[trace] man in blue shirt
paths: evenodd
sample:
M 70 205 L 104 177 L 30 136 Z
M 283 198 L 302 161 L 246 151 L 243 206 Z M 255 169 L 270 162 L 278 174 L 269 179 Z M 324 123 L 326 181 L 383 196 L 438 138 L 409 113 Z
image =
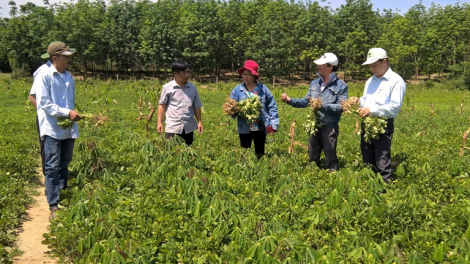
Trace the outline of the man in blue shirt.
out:
M 392 71 L 388 63 L 388 56 L 385 50 L 381 48 L 371 48 L 368 53 L 367 60 L 361 65 L 369 65 L 369 68 L 374 75 L 366 81 L 364 92 L 362 98 L 353 97 L 354 102 L 360 102 L 359 114 L 363 117 L 370 115 L 374 117 L 387 117 L 387 125 L 385 133 L 379 135 L 379 139 L 372 139 L 370 144 L 364 141 L 364 130 L 361 134 L 361 151 L 364 163 L 372 165 L 373 169 L 381 175 L 387 184 L 392 178 L 391 159 L 391 145 L 394 129 L 394 120 L 401 108 L 406 89 L 406 84 L 402 77 Z
M 320 119 L 322 124 L 314 136 L 310 136 L 308 146 L 309 162 L 314 161 L 318 166 L 322 149 L 325 153 L 326 167 L 329 171 L 334 171 L 338 170 L 338 160 L 336 152 L 337 143 L 337 139 L 339 132 L 339 127 L 338 123 L 340 119 L 342 112 L 341 102 L 347 100 L 348 94 L 348 87 L 346 83 L 338 78 L 336 74 L 338 62 L 336 55 L 332 53 L 325 53 L 319 59 L 314 61 L 318 66 L 318 71 L 317 75 L 319 79 L 313 80 L 305 97 L 300 99 L 291 98 L 286 94 L 282 94 L 281 99 L 285 102 L 294 107 L 301 108 L 309 106 L 310 99 L 314 99 L 321 98 L 322 105 L 319 111 Z
M 37 111 L 40 135 L 44 143 L 44 150 L 45 166 L 44 173 L 45 177 L 46 195 L 51 213 L 49 218 L 53 220 L 56 216 L 55 210 L 58 210 L 59 198 L 59 194 L 60 190 L 66 188 L 68 177 L 68 165 L 72 160 L 74 141 L 78 136 L 78 127 L 76 122 L 72 122 L 70 126 L 63 128 L 58 125 L 58 118 L 67 118 L 73 121 L 78 121 L 82 119 L 82 116 L 74 110 L 75 98 L 75 87 L 74 80 L 70 72 L 67 71 L 71 64 L 71 55 L 76 52 L 70 49 L 65 43 L 61 42 L 50 43 L 47 51 L 50 57 L 52 64 L 49 68 L 44 69 L 39 72 L 34 81 L 32 90 L 36 91 Z

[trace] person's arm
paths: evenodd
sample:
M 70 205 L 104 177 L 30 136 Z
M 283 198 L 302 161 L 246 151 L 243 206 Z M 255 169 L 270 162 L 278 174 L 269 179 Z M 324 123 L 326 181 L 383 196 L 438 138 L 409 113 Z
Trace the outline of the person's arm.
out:
M 346 101 L 348 97 L 348 89 L 347 84 L 343 83 L 342 87 L 339 89 L 338 96 L 339 101 L 333 104 L 322 104 L 320 111 L 321 111 L 326 114 L 339 114 L 343 111 L 342 108 L 341 102 Z
M 201 116 L 201 111 L 202 103 L 199 95 L 197 89 L 196 90 L 196 91 L 193 102 L 194 112 L 196 119 L 198 123 L 198 132 L 200 135 L 203 131 L 203 128 Z
M 306 94 L 307 95 L 303 98 L 298 99 L 296 98 L 290 98 L 287 94 L 283 94 L 282 99 L 283 102 L 285 102 L 290 105 L 297 108 L 304 108 L 308 106 L 309 106 L 311 97 L 313 93 L 312 89 L 313 89 L 315 80 L 310 85 L 309 89 Z
M 203 128 L 201 116 L 201 108 L 195 108 L 194 111 L 196 119 L 198 123 L 198 132 L 200 135 L 203 131 Z
M 162 134 L 164 130 L 163 127 L 163 122 L 165 118 L 165 114 L 167 106 L 167 105 L 169 102 L 169 100 L 167 94 L 167 89 L 164 85 L 161 92 L 157 114 L 157 132 L 161 134 Z
M 166 105 L 161 104 L 158 106 L 157 119 L 157 132 L 161 134 L 163 133 L 163 125 L 162 123 L 164 119 L 166 107 Z
M 37 109 L 36 95 L 34 94 L 30 94 L 29 97 L 29 99 L 33 106 Z
M 239 89 L 239 86 L 236 86 L 232 91 L 230 95 L 230 98 L 238 102 L 239 102 L 239 99 L 237 95 L 236 90 Z M 238 115 L 238 113 L 233 114 L 235 115 L 231 115 L 231 116 L 233 119 L 237 117 Z
M 274 97 L 270 91 L 266 87 L 266 104 L 268 105 L 268 109 L 267 110 L 270 120 L 270 124 L 273 130 L 277 131 L 278 130 L 279 120 L 277 104 L 276 103 Z
M 53 102 L 49 94 L 49 90 L 51 89 L 52 81 L 50 80 L 51 76 L 44 74 L 37 77 L 34 81 L 32 90 L 38 91 L 39 99 L 37 96 L 35 100 L 40 99 L 37 102 L 37 107 L 43 110 L 47 114 L 51 116 L 58 117 L 68 117 L 74 121 L 78 121 L 83 118 L 74 110 L 66 108 L 61 107 Z
M 365 85 L 363 93 L 363 96 L 359 98 L 360 107 L 363 107 L 367 98 L 367 91 L 370 83 L 372 79 L 372 78 L 373 77 L 369 78 Z

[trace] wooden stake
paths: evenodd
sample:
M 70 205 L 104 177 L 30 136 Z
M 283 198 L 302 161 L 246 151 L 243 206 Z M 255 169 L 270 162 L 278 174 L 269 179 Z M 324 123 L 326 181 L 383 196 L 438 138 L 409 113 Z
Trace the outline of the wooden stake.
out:
M 430 105 L 432 109 L 432 111 L 431 116 L 434 115 L 434 107 L 431 101 Z
M 464 133 L 463 138 L 463 143 L 461 148 L 460 155 L 458 156 L 462 156 L 464 153 L 465 149 L 469 149 L 469 148 L 465 146 L 467 137 L 469 136 L 470 132 L 470 128 Z
M 460 106 L 460 114 L 462 114 L 463 110 L 464 103 L 463 99 Z
M 275 76 L 273 76 L 273 82 L 272 87 L 274 90 L 275 82 Z
M 218 75 L 216 78 L 216 88 L 218 88 Z
M 290 126 L 290 136 L 291 140 L 290 141 L 290 145 L 288 151 L 288 153 L 293 153 L 294 151 L 293 147 L 294 143 L 295 126 L 296 122 L 296 118 L 294 118 L 294 119 Z

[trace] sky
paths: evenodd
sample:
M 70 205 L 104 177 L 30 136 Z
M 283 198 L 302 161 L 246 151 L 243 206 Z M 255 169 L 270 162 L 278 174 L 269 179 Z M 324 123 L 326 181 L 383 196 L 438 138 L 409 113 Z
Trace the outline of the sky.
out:
M 395 0 L 391 1 L 381 0 L 371 0 L 374 10 L 378 9 L 381 11 L 384 9 L 391 9 L 396 12 L 400 14 L 404 14 L 413 6 L 419 3 L 419 0 Z M 427 8 L 429 8 L 433 2 L 437 5 L 445 6 L 448 5 L 453 5 L 458 2 L 455 0 L 422 0 L 422 4 Z M 8 4 L 9 0 L 0 0 L 0 17 L 10 17 L 9 14 L 10 9 Z M 340 6 L 346 2 L 345 0 L 331 0 L 321 1 L 318 2 L 322 5 L 329 5 L 334 9 Z M 15 0 L 16 4 L 19 9 L 19 6 L 29 2 L 42 6 L 43 4 L 43 0 Z M 48 0 L 51 4 L 60 2 L 60 0 Z M 467 1 L 459 1 L 461 4 Z M 64 2 L 68 2 L 72 0 L 61 1 Z

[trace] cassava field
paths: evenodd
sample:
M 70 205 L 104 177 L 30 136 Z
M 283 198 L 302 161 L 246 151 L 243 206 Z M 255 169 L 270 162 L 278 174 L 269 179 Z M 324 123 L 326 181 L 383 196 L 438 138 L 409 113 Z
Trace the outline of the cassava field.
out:
M 403 108 L 396 121 L 392 149 L 396 179 L 387 186 L 361 162 L 360 139 L 356 132 L 356 116 L 342 116 L 338 146 L 341 171 L 331 173 L 309 164 L 306 149 L 297 143 L 293 154 L 287 153 L 290 142 L 289 127 L 293 119 L 297 118 L 295 141 L 307 145 L 307 137 L 301 126 L 309 109 L 295 109 L 279 101 L 283 91 L 292 97 L 304 97 L 307 86 L 277 88 L 272 90 L 277 100 L 281 122 L 279 132 L 267 138 L 267 155 L 258 161 L 253 152 L 240 149 L 235 120 L 224 115 L 222 105 L 235 84 L 197 84 L 203 104 L 204 134 L 195 136 L 195 144 L 191 148 L 167 140 L 156 132 L 156 114 L 147 122 L 150 113 L 149 106 L 157 106 L 163 81 L 77 81 L 76 99 L 81 112 L 94 116 L 79 123 L 81 137 L 76 141 L 68 190 L 61 193 L 62 205 L 58 219 L 52 222 L 43 242 L 49 245 L 51 252 L 67 263 L 470 263 L 470 149 L 461 150 L 464 132 L 470 127 L 470 93 L 443 83 L 408 86 Z M 34 108 L 26 102 L 32 80 L 10 80 L 8 75 L 0 75 L 0 261 L 8 263 L 15 254 L 14 231 L 21 221 L 27 204 L 31 201 L 31 188 L 38 180 L 39 153 Z M 349 96 L 362 95 L 363 84 L 350 84 Z

